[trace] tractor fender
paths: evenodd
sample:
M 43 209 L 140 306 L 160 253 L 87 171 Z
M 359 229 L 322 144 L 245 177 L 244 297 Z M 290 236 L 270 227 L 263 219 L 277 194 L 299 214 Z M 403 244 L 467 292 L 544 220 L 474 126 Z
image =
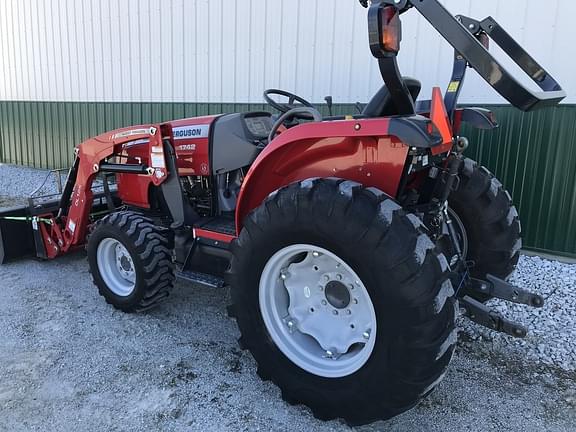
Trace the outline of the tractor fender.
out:
M 336 177 L 355 181 L 367 187 L 376 187 L 393 197 L 396 197 L 409 150 L 404 136 L 400 138 L 390 133 L 390 124 L 397 119 L 381 118 L 373 118 L 304 123 L 284 131 L 268 144 L 255 160 L 248 172 L 241 187 L 236 210 L 236 223 L 237 233 L 241 231 L 244 219 L 249 212 L 260 205 L 269 194 L 291 183 L 314 177 Z

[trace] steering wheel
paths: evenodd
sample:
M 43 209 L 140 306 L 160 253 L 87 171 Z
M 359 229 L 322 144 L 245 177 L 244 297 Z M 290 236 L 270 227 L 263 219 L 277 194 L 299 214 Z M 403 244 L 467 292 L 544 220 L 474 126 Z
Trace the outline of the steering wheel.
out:
M 272 128 L 269 134 L 268 141 L 269 143 L 273 140 L 277 133 L 279 128 L 286 123 L 288 119 L 293 118 L 298 118 L 318 122 L 322 122 L 322 116 L 315 108 L 311 107 L 307 107 L 301 106 L 292 109 L 284 113 L 277 119 Z
M 285 113 L 295 108 L 302 107 L 315 108 L 312 104 L 301 97 L 286 91 L 277 89 L 268 89 L 264 91 L 263 96 L 267 104 L 271 106 L 282 113 Z M 288 98 L 288 104 L 280 103 L 273 100 L 269 95 L 277 95 L 282 96 Z M 299 102 L 299 104 L 294 104 L 295 101 Z

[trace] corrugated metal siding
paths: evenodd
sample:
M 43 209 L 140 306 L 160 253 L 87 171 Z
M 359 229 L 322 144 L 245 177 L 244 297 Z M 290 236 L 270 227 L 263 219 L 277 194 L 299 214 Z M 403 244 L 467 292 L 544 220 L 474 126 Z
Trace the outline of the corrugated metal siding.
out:
M 61 168 L 69 166 L 72 161 L 74 147 L 81 142 L 98 134 L 121 127 L 144 123 L 152 123 L 181 118 L 223 113 L 249 111 L 270 111 L 269 107 L 265 104 L 203 103 L 152 103 L 80 102 L 54 102 L 0 101 L 0 162 L 26 165 L 42 168 Z M 356 113 L 356 108 L 352 105 L 334 105 L 333 110 L 335 115 Z M 321 111 L 327 115 L 327 108 L 322 106 Z
M 542 251 L 576 257 L 576 114 L 576 105 L 567 105 L 526 114 L 506 106 L 492 107 L 500 123 L 500 128 L 494 131 L 464 130 L 463 134 L 469 137 L 471 142 L 467 155 L 488 167 L 502 182 L 512 195 L 522 220 L 525 247 Z M 267 109 L 266 105 L 258 104 L 123 103 L 33 102 L 0 102 L 0 161 L 49 168 L 66 167 L 70 165 L 75 145 L 85 139 L 111 129 L 134 124 L 156 122 L 170 119 L 217 113 Z M 352 105 L 335 106 L 335 114 L 345 114 L 357 112 Z
M 469 157 L 481 162 L 495 174 L 510 192 L 521 216 L 525 247 L 551 253 L 559 253 L 576 258 L 576 105 L 555 107 L 527 114 L 505 106 L 492 107 L 500 124 L 500 128 L 494 131 L 484 131 L 469 129 L 464 131 L 471 141 L 471 146 L 467 153 Z
M 317 103 L 330 93 L 336 102 L 349 103 L 368 100 L 381 84 L 378 68 L 368 49 L 365 9 L 353 0 L 1 0 L 0 8 L 0 100 L 159 102 L 260 103 L 264 88 L 285 88 Z M 444 4 L 453 12 L 481 18 L 493 14 L 568 90 L 570 102 L 576 103 L 576 82 L 573 78 L 576 56 L 566 55 L 573 51 L 573 18 L 576 14 L 576 3 L 572 0 L 549 0 L 543 8 L 541 0 L 443 0 Z M 400 63 L 403 74 L 422 79 L 424 96 L 429 97 L 432 85 L 445 86 L 449 79 L 452 63 L 452 50 L 418 13 L 409 11 L 403 18 L 404 31 Z M 476 104 L 500 103 L 498 95 L 471 73 L 464 87 L 462 101 Z

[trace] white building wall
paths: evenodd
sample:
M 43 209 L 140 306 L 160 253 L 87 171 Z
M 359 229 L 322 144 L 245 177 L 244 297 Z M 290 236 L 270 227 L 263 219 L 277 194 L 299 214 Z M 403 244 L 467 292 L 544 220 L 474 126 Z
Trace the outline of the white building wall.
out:
M 237 102 L 261 102 L 261 92 L 268 87 L 284 88 L 315 102 L 322 101 L 325 95 L 332 94 L 335 102 L 367 101 L 382 83 L 375 60 L 371 57 L 367 43 L 366 11 L 354 0 L 0 0 L 0 100 L 90 101 Z M 478 18 L 492 15 L 555 76 L 568 92 L 567 102 L 576 103 L 576 70 L 575 27 L 576 3 L 572 0 L 442 0 L 451 11 Z M 400 62 L 403 73 L 423 81 L 423 95 L 429 96 L 432 85 L 447 86 L 452 66 L 452 50 L 416 11 L 403 15 L 404 34 Z M 462 101 L 472 103 L 500 103 L 504 101 L 471 72 L 463 90 Z

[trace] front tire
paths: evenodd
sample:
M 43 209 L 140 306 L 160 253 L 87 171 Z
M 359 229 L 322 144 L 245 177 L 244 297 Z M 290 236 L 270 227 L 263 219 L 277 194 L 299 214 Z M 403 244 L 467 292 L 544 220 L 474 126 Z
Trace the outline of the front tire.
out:
M 452 356 L 457 336 L 455 328 L 456 304 L 446 261 L 425 233 L 419 219 L 405 212 L 381 191 L 338 179 L 311 179 L 285 187 L 270 196 L 248 216 L 239 237 L 232 245 L 232 257 L 229 275 L 233 304 L 229 311 L 236 317 L 241 333 L 240 345 L 250 350 L 258 365 L 258 374 L 264 379 L 270 379 L 281 388 L 283 398 L 291 403 L 301 403 L 310 407 L 316 417 L 324 419 L 342 418 L 351 424 L 361 424 L 392 417 L 416 405 L 441 379 Z M 315 321 L 308 318 L 325 312 L 323 319 Z
M 167 229 L 155 225 L 152 220 L 137 213 L 128 211 L 122 211 L 110 214 L 99 221 L 90 236 L 87 246 L 88 258 L 91 274 L 100 294 L 104 297 L 107 303 L 124 312 L 140 312 L 154 307 L 168 296 L 173 286 L 175 278 L 172 258 L 173 240 L 172 233 Z

